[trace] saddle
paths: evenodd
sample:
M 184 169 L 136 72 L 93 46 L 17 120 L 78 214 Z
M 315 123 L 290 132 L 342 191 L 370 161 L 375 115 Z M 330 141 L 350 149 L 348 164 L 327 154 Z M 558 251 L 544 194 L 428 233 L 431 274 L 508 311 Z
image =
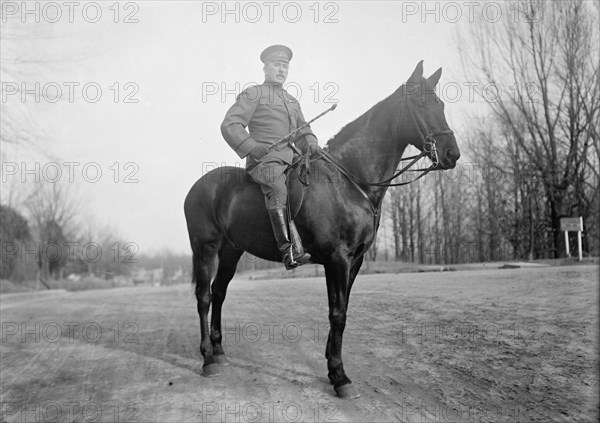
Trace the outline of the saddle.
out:
M 287 212 L 289 221 L 294 220 L 298 213 L 302 205 L 304 196 L 304 189 L 308 184 L 308 180 L 307 176 L 309 169 L 304 161 L 300 159 L 295 161 L 285 170 L 286 178 L 286 184 L 288 193 Z

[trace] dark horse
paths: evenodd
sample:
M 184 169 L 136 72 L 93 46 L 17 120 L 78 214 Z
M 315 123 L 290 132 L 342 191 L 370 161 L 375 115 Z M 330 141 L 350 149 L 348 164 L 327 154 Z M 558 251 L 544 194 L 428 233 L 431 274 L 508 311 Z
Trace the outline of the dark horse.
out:
M 326 350 L 329 379 L 340 397 L 357 397 L 359 391 L 345 374 L 341 355 L 347 308 L 351 288 L 362 264 L 364 255 L 374 241 L 379 222 L 378 212 L 387 189 L 385 184 L 378 186 L 365 183 L 389 180 L 393 176 L 406 147 L 411 144 L 429 156 L 440 170 L 453 168 L 460 155 L 454 136 L 445 119 L 443 103 L 433 91 L 441 75 L 441 68 L 428 78 L 422 77 L 423 69 L 421 61 L 405 84 L 344 128 L 328 142 L 327 152 L 349 173 L 342 177 L 337 168 L 322 160 L 314 161 L 302 205 L 295 219 L 302 240 L 313 261 L 324 266 L 328 298 L 330 329 Z M 278 261 L 282 259 L 274 238 L 260 188 L 249 180 L 244 169 L 232 167 L 221 167 L 206 174 L 195 183 L 186 197 L 184 207 L 193 255 L 193 277 L 201 330 L 201 352 L 204 358 L 204 375 L 218 375 L 220 366 L 227 363 L 221 343 L 221 312 L 228 285 L 235 273 L 237 264 L 244 251 L 267 260 Z M 436 158 L 427 146 L 428 140 L 437 146 Z M 209 332 L 208 313 L 212 301 L 212 318 Z

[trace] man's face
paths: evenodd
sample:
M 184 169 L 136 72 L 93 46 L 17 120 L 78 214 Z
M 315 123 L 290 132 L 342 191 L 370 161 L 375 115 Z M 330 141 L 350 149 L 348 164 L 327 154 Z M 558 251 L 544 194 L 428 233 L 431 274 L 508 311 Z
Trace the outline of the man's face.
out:
M 273 61 L 265 63 L 263 69 L 265 76 L 265 82 L 274 82 L 282 84 L 286 81 L 288 73 L 289 67 L 289 63 L 281 61 Z

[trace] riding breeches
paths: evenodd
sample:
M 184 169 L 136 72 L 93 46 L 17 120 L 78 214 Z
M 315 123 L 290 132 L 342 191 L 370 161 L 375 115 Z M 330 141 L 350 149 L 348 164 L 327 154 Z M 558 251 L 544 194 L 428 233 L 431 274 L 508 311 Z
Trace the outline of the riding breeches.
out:
M 288 165 L 277 157 L 265 157 L 264 161 L 260 161 L 252 168 L 248 170 L 250 177 L 256 182 L 260 184 L 263 193 L 265 197 L 266 209 L 281 208 L 285 207 L 287 200 L 287 192 L 285 171 Z

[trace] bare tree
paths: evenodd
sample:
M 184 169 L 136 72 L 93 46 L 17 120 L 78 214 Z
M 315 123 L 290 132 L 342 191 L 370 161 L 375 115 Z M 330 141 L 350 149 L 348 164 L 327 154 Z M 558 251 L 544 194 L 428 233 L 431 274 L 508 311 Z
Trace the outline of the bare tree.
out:
M 77 217 L 81 208 L 81 200 L 76 197 L 71 189 L 72 185 L 64 183 L 52 183 L 43 181 L 35 186 L 36 188 L 26 203 L 29 214 L 31 228 L 35 239 L 41 278 L 46 279 L 50 277 L 59 278 L 68 258 L 68 242 L 76 240 L 78 221 Z
M 392 228 L 392 232 L 394 243 L 394 256 L 396 261 L 400 261 L 402 257 L 401 253 L 402 253 L 401 249 L 402 241 L 400 223 L 402 216 L 402 212 L 400 196 L 400 191 L 396 188 L 390 188 L 390 212 Z
M 594 168 L 598 163 L 598 155 L 592 155 L 598 144 L 597 129 L 600 122 L 600 103 L 598 27 L 598 11 L 582 0 L 564 2 L 524 1 L 518 4 L 518 14 L 504 17 L 500 24 L 492 25 L 481 22 L 468 28 L 468 37 L 463 38 L 461 52 L 468 78 L 481 82 L 479 94 L 487 100 L 491 113 L 507 133 L 520 157 L 521 163 L 533 165 L 542 187 L 542 193 L 547 206 L 542 209 L 546 214 L 547 229 L 551 236 L 547 247 L 556 258 L 560 255 L 562 239 L 558 223 L 563 216 L 582 215 L 587 222 L 596 217 L 590 214 L 597 198 L 598 176 Z M 494 84 L 498 88 L 491 99 L 490 88 Z
M 77 265 L 73 270 L 77 273 L 85 272 L 91 275 L 106 278 L 110 278 L 116 275 L 128 275 L 139 261 L 139 246 L 133 242 L 127 242 L 112 225 L 99 223 L 92 215 L 85 218 L 85 224 L 81 225 L 82 231 L 77 238 L 79 247 L 74 258 Z M 172 254 L 167 250 L 162 251 L 167 255 Z
M 29 227 L 26 219 L 13 208 L 2 205 L 0 205 L 0 279 L 7 279 L 11 277 L 19 261 L 22 256 L 21 252 L 30 237 Z
M 76 63 L 81 64 L 86 60 L 110 49 L 109 45 L 102 46 L 95 42 L 94 36 L 77 29 L 77 25 L 60 26 L 42 19 L 40 23 L 32 19 L 23 19 L 19 13 L 13 14 L 1 15 L 0 36 L 2 42 L 0 60 L 0 78 L 2 82 L 2 118 L 0 122 L 0 143 L 24 146 L 48 154 L 39 141 L 47 141 L 52 139 L 53 135 L 48 133 L 39 123 L 32 105 L 36 105 L 35 101 L 24 101 L 29 95 L 22 89 L 32 90 L 36 83 L 41 84 L 64 72 Z M 20 7 L 25 7 L 25 3 L 20 3 Z M 60 44 L 60 49 L 55 48 Z
M 23 146 L 34 147 L 37 141 L 43 138 L 47 138 L 47 134 L 32 115 L 31 111 L 26 102 L 21 99 L 22 84 L 34 78 L 40 78 L 47 70 L 52 68 L 56 63 L 60 63 L 61 59 L 49 57 L 43 41 L 51 38 L 52 26 L 42 23 L 22 22 L 20 16 L 2 16 L 3 23 L 0 28 L 0 36 L 2 40 L 2 54 L 0 58 L 0 78 L 3 82 L 2 87 L 3 116 L 0 122 L 0 143 L 15 144 Z

